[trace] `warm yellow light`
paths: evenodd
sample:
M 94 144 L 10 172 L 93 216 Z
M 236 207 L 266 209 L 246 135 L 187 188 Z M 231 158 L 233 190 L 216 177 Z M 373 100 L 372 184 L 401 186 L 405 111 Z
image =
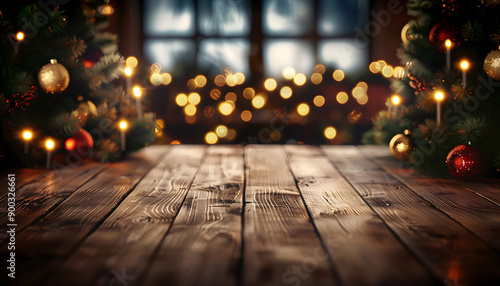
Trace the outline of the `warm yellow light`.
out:
M 435 93 L 435 99 L 438 101 L 442 101 L 444 98 L 444 93 L 443 93 L 439 91 Z
M 452 45 L 452 41 L 449 39 L 448 38 L 445 42 L 445 46 L 448 48 L 450 48 Z
M 296 74 L 296 73 L 295 69 L 291 67 L 288 67 L 284 69 L 282 73 L 284 79 L 289 80 L 293 79 Z
M 165 73 L 161 74 L 162 79 L 162 83 L 163 85 L 167 85 L 171 83 L 172 79 L 171 75 L 168 73 Z
M 325 99 L 322 95 L 318 95 L 314 97 L 313 102 L 316 105 L 314 106 L 320 107 L 324 105 L 325 103 Z
M 277 86 L 277 81 L 272 78 L 267 79 L 264 83 L 264 87 L 269 91 L 273 91 L 275 90 Z
M 304 116 L 308 115 L 310 110 L 309 106 L 305 103 L 302 103 L 298 105 L 297 110 L 298 114 L 302 116 Z
M 295 84 L 299 86 L 301 86 L 305 84 L 307 79 L 306 76 L 302 73 L 297 73 L 294 78 L 294 80 L 293 78 Z
M 379 66 L 378 62 L 372 62 L 369 66 L 369 68 L 370 72 L 374 73 L 374 74 L 379 72 L 381 71 L 380 64 Z
M 362 87 L 358 86 L 356 87 L 352 90 L 352 94 L 354 98 L 359 98 L 365 95 L 366 94 L 364 89 Z
M 127 121 L 123 120 L 119 122 L 119 128 L 122 130 L 126 130 L 127 128 Z
M 325 66 L 321 64 L 317 64 L 314 68 L 314 72 L 317 73 L 321 74 L 322 75 L 324 74 L 326 70 Z
M 243 91 L 243 95 L 245 98 L 250 100 L 251 99 L 255 96 L 255 92 L 253 88 L 249 87 L 248 87 Z
M 348 94 L 345 92 L 339 92 L 336 97 L 337 101 L 341 104 L 345 104 L 348 100 Z
M 317 85 L 321 83 L 323 79 L 322 75 L 319 73 L 314 73 L 311 77 L 311 81 L 312 83 Z
M 212 89 L 210 93 L 211 98 L 215 100 L 218 100 L 220 98 L 221 94 L 220 90 L 216 89 Z
M 404 74 L 404 68 L 399 66 L 398 66 L 394 68 L 393 72 L 393 76 L 396 78 L 403 78 Z
M 368 100 L 368 96 L 365 94 L 364 93 L 361 97 L 357 98 L 356 99 L 360 105 L 364 105 L 367 104 Z
M 127 66 L 124 70 L 125 75 L 127 76 L 131 76 L 132 74 L 132 68 L 128 67 Z
M 368 84 L 366 82 L 360 81 L 362 82 L 357 82 L 359 83 L 355 86 L 358 87 L 362 88 L 365 92 L 365 94 L 368 90 Z
M 218 86 L 224 86 L 226 81 L 225 77 L 222 75 L 217 75 L 214 80 L 214 83 Z
M 225 80 L 226 84 L 231 87 L 233 87 L 237 84 L 237 80 L 236 76 L 232 75 L 228 75 Z
M 141 98 L 142 92 L 141 94 L 141 89 L 137 86 L 136 85 L 133 89 L 133 92 L 135 96 L 139 98 L 140 96 Z
M 172 145 L 179 145 L 182 143 L 178 140 L 173 140 L 173 141 L 169 143 Z
M 155 63 L 151 65 L 151 72 L 154 73 L 160 73 L 161 71 L 161 65 L 159 63 Z
M 287 99 L 291 97 L 293 92 L 291 88 L 287 86 L 285 86 L 281 88 L 280 92 L 280 96 L 285 99 Z
M 49 139 L 45 141 L 45 145 L 48 150 L 52 150 L 54 148 L 55 144 L 53 140 Z
M 239 72 L 233 75 L 236 77 L 236 83 L 239 85 L 243 84 L 245 81 L 245 77 L 243 73 Z
M 196 106 L 191 104 L 187 104 L 184 108 L 184 113 L 188 116 L 192 116 L 196 114 L 197 110 Z
M 387 65 L 388 66 L 385 66 L 382 70 L 382 75 L 387 78 L 391 77 L 393 74 L 393 69 L 392 67 Z
M 153 74 L 152 74 L 150 78 L 150 82 L 154 85 L 157 86 L 161 84 L 163 80 L 162 76 L 159 74 L 155 74 L 157 73 Z
M 207 134 L 206 132 L 205 138 L 205 142 L 208 144 L 216 144 L 218 141 L 218 137 L 216 133 L 214 132 L 208 132 Z
M 16 34 L 16 38 L 18 41 L 22 41 L 25 37 L 24 33 L 20 31 Z
M 206 77 L 202 75 L 199 75 L 195 77 L 195 81 L 197 86 L 200 87 L 204 87 L 206 85 L 207 81 Z
M 234 128 L 233 130 L 232 128 L 228 130 L 228 133 L 226 137 L 225 138 L 225 139 L 230 141 L 234 140 L 236 136 L 236 132 Z
M 395 95 L 391 97 L 391 102 L 392 104 L 397 106 L 398 105 L 401 103 L 401 100 L 399 96 L 397 95 Z
M 261 95 L 256 95 L 252 100 L 252 104 L 254 108 L 259 109 L 263 107 L 264 107 L 265 103 L 266 103 L 266 99 Z
M 324 134 L 325 138 L 330 139 L 330 140 L 335 138 L 337 133 L 336 129 L 334 127 L 330 126 L 329 126 L 324 129 Z
M 270 138 L 274 141 L 279 141 L 281 138 L 281 133 L 278 131 L 276 130 L 272 132 L 270 137 L 272 137 Z
M 332 75 L 335 81 L 342 81 L 344 79 L 345 75 L 343 71 L 341 70 L 338 70 L 334 71 L 333 75 Z
M 194 92 L 192 93 L 190 93 L 188 97 L 188 102 L 193 105 L 196 105 L 200 103 L 201 99 L 200 95 L 198 93 Z
M 126 59 L 126 63 L 127 67 L 134 68 L 138 65 L 138 61 L 136 57 L 131 56 Z
M 23 132 L 23 138 L 26 140 L 30 140 L 32 137 L 32 133 L 29 131 L 27 130 Z
M 197 88 L 198 87 L 196 81 L 193 79 L 189 79 L 186 85 L 189 88 L 187 89 L 193 90 Z
M 463 70 L 467 70 L 469 68 L 469 64 L 466 60 L 462 60 L 464 61 L 461 61 L 460 66 Z
M 181 93 L 177 95 L 175 100 L 177 105 L 183 107 L 181 106 L 185 106 L 188 102 L 188 96 L 187 98 L 186 94 Z
M 244 110 L 241 114 L 241 119 L 245 122 L 246 122 L 250 121 L 252 117 L 252 113 L 248 110 Z
M 218 137 L 224 138 L 228 133 L 228 129 L 227 127 L 223 125 L 220 125 L 216 127 L 215 131 Z
M 220 104 L 218 110 L 219 108 L 219 112 L 224 115 L 230 115 L 233 111 L 233 106 L 228 102 L 224 102 Z
M 237 98 L 236 94 L 234 92 L 230 92 L 226 94 L 225 99 L 227 101 L 236 102 Z

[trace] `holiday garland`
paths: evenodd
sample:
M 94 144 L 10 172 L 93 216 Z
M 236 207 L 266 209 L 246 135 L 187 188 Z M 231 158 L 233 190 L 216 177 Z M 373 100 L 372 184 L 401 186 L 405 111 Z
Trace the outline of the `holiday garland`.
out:
M 500 1 L 410 0 L 408 4 L 408 14 L 415 17 L 408 24 L 402 36 L 403 46 L 397 53 L 405 67 L 405 74 L 402 78 L 392 81 L 391 88 L 401 99 L 403 106 L 391 106 L 397 110 L 393 112 L 381 111 L 375 120 L 373 129 L 364 135 L 364 144 L 389 144 L 395 156 L 405 160 L 409 166 L 421 172 L 434 175 L 443 175 L 449 173 L 458 178 L 476 178 L 490 171 L 498 171 L 500 167 L 500 57 L 499 45 L 500 41 Z
M 2 132 L 0 143 L 0 160 L 8 158 L 17 160 L 28 166 L 35 166 L 44 162 L 47 152 L 66 155 L 66 161 L 75 162 L 89 156 L 102 161 L 116 161 L 121 159 L 127 154 L 150 144 L 154 138 L 155 120 L 153 114 L 145 114 L 139 121 L 135 105 L 117 84 L 122 85 L 119 79 L 123 72 L 124 61 L 117 51 L 117 36 L 103 31 L 108 20 L 109 9 L 100 9 L 108 5 L 101 1 L 88 1 L 71 1 L 65 4 L 45 6 L 41 4 L 19 4 L 24 1 L 13 1 L 1 4 L 0 11 L 0 125 Z M 131 127 L 126 130 L 127 149 L 121 150 L 120 146 L 121 134 L 117 123 L 125 119 Z M 54 146 L 49 148 L 51 139 Z

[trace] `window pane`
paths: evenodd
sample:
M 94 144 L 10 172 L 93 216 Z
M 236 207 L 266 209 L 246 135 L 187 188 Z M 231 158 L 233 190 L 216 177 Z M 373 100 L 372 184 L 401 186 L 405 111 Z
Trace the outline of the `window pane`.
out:
M 198 61 L 198 66 L 200 70 L 206 71 L 213 75 L 222 73 L 222 68 L 229 67 L 234 73 L 239 72 L 249 75 L 249 65 L 248 61 L 249 55 L 249 44 L 247 40 L 235 39 L 229 40 L 207 39 L 200 42 Z
M 335 68 L 344 70 L 346 72 L 359 72 L 366 68 L 368 60 L 367 50 L 365 46 L 361 46 L 351 39 L 341 39 L 339 40 L 324 40 L 319 43 L 319 55 L 321 63 Z
M 281 35 L 294 36 L 303 35 L 311 31 L 313 20 L 313 0 L 265 0 L 263 3 L 263 32 L 268 35 Z
M 293 67 L 296 72 L 308 75 L 312 73 L 314 66 L 314 49 L 311 42 L 304 40 L 267 40 L 264 44 L 264 66 L 266 75 L 276 78 L 281 78 L 283 69 L 289 67 Z
M 189 40 L 146 40 L 145 43 L 144 50 L 147 60 L 151 63 L 158 63 L 162 66 L 162 71 L 173 73 L 176 73 L 178 68 L 182 69 L 193 65 L 195 48 L 193 42 Z
M 248 35 L 250 28 L 250 8 L 248 0 L 199 0 L 198 5 L 200 33 L 210 36 L 218 35 L 225 36 L 243 36 Z
M 366 0 L 320 0 L 318 27 L 318 34 L 325 36 L 334 36 L 354 34 L 354 29 L 355 27 L 363 24 L 365 11 Z
M 193 0 L 146 0 L 144 6 L 144 30 L 145 34 L 150 36 L 173 35 L 194 35 L 194 5 Z

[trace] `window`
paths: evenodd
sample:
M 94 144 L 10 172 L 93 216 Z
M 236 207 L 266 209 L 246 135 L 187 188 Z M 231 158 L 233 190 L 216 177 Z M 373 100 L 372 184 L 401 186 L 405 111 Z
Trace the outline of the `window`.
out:
M 339 68 L 349 72 L 360 72 L 368 63 L 368 53 L 366 47 L 356 46 L 354 39 L 354 28 L 366 24 L 368 0 L 266 0 L 260 1 L 238 0 L 147 0 L 144 3 L 144 54 L 149 61 L 159 63 L 164 71 L 176 74 L 194 67 L 210 75 L 221 73 L 222 68 L 229 67 L 235 72 L 251 73 L 249 59 L 251 54 L 260 50 L 263 72 L 266 76 L 279 77 L 284 68 L 291 66 L 298 72 L 310 74 L 315 64 L 320 63 L 333 68 Z M 251 28 L 260 25 L 255 35 Z

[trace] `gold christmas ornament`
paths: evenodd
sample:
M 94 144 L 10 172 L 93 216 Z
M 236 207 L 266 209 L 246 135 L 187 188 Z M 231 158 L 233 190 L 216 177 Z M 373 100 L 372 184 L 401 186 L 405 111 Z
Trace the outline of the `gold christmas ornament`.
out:
M 48 93 L 60 93 L 64 91 L 68 86 L 70 81 L 70 77 L 67 69 L 62 65 L 58 63 L 56 59 L 51 59 L 49 64 L 44 65 L 40 70 L 38 74 L 38 78 L 39 84 L 44 91 Z
M 500 50 L 494 50 L 488 54 L 485 59 L 483 67 L 486 73 L 493 79 L 499 82 L 500 78 Z
M 90 100 L 86 102 L 81 102 L 78 106 L 76 110 L 73 111 L 74 115 L 79 119 L 82 124 L 85 124 L 88 119 L 93 118 L 98 116 L 98 112 L 96 107 L 94 103 Z
M 392 154 L 396 159 L 401 160 L 408 160 L 410 154 L 412 150 L 411 141 L 409 137 L 403 134 L 396 134 L 391 140 L 389 144 L 390 150 Z

